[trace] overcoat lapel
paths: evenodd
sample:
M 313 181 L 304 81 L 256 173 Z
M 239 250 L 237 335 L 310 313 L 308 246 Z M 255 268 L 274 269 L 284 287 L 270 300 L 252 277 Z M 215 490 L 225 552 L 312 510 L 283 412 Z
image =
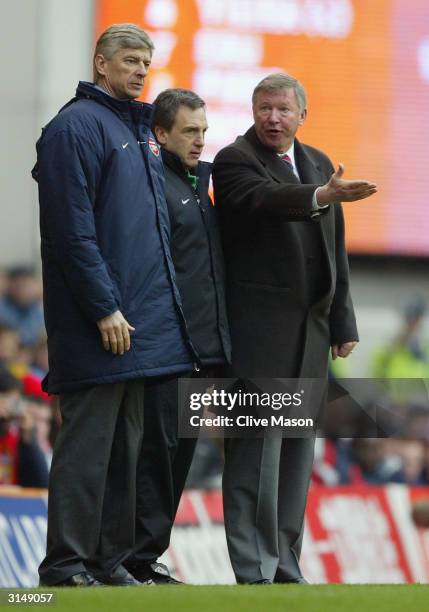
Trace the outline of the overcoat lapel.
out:
M 246 133 L 245 137 L 250 143 L 255 152 L 258 159 L 264 166 L 273 179 L 281 183 L 287 182 L 290 183 L 298 183 L 300 182 L 292 171 L 285 162 L 281 160 L 275 152 L 262 144 L 257 137 L 253 126 Z
M 319 183 L 323 184 L 326 182 L 321 169 L 317 161 L 312 159 L 302 144 L 295 138 L 295 158 L 302 184 L 310 184 Z
M 304 145 L 295 138 L 295 161 L 302 181 L 299 181 L 293 172 L 277 155 L 274 151 L 263 145 L 257 137 L 254 126 L 253 126 L 245 133 L 245 138 L 251 146 L 259 161 L 274 180 L 280 183 L 325 184 L 326 179 L 320 166 L 318 160 L 313 158 Z M 329 210 L 330 214 L 322 215 L 314 218 L 313 222 L 320 230 L 324 252 L 326 257 L 326 262 L 329 267 L 332 279 L 332 263 L 328 246 L 329 238 L 326 234 L 329 230 L 330 223 L 328 219 L 333 212 Z

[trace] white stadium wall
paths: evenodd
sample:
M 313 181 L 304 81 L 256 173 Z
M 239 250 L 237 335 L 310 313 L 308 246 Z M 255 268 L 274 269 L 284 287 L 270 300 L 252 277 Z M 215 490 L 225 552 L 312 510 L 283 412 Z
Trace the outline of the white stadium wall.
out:
M 91 51 L 93 43 L 93 0 L 0 0 L 0 12 L 2 23 L 2 34 L 0 38 L 0 48 L 2 60 L 2 78 L 0 86 L 0 178 L 1 199 L 0 218 L 0 268 L 15 263 L 39 263 L 37 188 L 29 173 L 35 161 L 35 142 L 39 136 L 41 128 L 74 93 L 78 80 L 91 78 Z

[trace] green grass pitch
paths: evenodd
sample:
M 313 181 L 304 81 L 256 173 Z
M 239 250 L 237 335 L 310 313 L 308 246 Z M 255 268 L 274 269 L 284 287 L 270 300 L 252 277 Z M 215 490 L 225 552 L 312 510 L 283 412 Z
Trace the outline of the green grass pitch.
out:
M 423 612 L 429 612 L 429 585 L 266 585 L 244 586 L 171 586 L 114 588 L 110 587 L 84 589 L 69 588 L 51 589 L 56 595 L 56 603 L 35 606 L 56 612 L 92 612 L 100 610 L 108 612 L 269 612 Z M 34 610 L 35 605 L 10 604 L 4 608 L 24 610 L 30 607 Z

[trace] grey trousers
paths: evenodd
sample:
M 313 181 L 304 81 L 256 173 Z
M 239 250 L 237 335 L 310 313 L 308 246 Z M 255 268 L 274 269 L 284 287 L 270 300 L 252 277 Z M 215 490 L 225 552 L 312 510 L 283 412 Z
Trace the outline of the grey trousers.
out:
M 225 466 L 223 480 L 223 498 L 226 535 L 231 564 L 238 583 L 247 583 L 267 579 L 277 582 L 284 582 L 302 577 L 299 565 L 305 508 L 314 455 L 314 439 L 292 438 L 264 438 L 242 439 L 233 438 L 225 440 Z
M 87 569 L 99 575 L 125 573 L 121 561 L 130 554 L 133 546 L 135 517 L 136 495 L 136 468 L 143 436 L 143 410 L 144 380 L 138 379 L 119 383 L 102 385 L 80 391 L 60 394 L 60 405 L 62 424 L 55 444 L 49 482 L 47 554 L 39 568 L 40 579 L 46 584 L 53 585 Z

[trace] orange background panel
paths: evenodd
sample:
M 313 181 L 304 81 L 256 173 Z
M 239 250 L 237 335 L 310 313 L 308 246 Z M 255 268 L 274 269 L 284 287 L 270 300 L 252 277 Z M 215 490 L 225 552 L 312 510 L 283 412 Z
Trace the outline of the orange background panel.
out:
M 247 73 L 255 76 L 252 88 L 258 82 L 260 74 L 277 67 L 294 75 L 304 84 L 308 95 L 308 119 L 298 135 L 301 140 L 324 150 L 335 164 L 343 162 L 346 168 L 346 178 L 364 178 L 377 183 L 380 192 L 369 200 L 345 205 L 348 249 L 357 253 L 380 253 L 429 254 L 429 239 L 418 235 L 407 221 L 404 198 L 398 201 L 398 190 L 390 168 L 398 144 L 392 136 L 395 132 L 393 95 L 401 79 L 406 78 L 406 71 L 397 60 L 405 48 L 411 49 L 408 63 L 413 61 L 415 20 L 426 25 L 429 37 L 429 22 L 425 0 L 334 0 L 330 3 L 325 0 L 280 0 L 276 3 L 262 0 L 248 0 L 248 6 L 281 7 L 297 6 L 304 10 L 332 5 L 352 7 L 354 24 L 346 36 L 336 38 L 299 32 L 275 33 L 244 27 L 245 20 L 234 29 L 225 21 L 212 26 L 200 22 L 201 0 L 157 0 L 157 7 L 176 8 L 176 18 L 166 26 L 149 25 L 145 17 L 155 4 L 155 0 L 98 0 L 95 37 L 113 22 L 136 22 L 154 36 L 164 29 L 177 38 L 167 65 L 157 67 L 157 58 L 164 51 L 159 47 L 155 52 L 155 61 L 147 79 L 143 96 L 149 101 L 165 86 L 193 88 L 199 66 L 194 50 L 196 34 L 205 28 L 219 32 L 219 48 L 214 45 L 208 63 L 218 74 L 216 85 L 221 91 L 223 74 L 226 82 L 235 68 L 235 58 L 222 65 L 215 65 L 216 54 L 222 52 L 222 38 L 228 34 L 253 35 L 261 41 L 263 52 L 259 65 L 247 66 Z M 196 91 L 207 99 L 208 122 L 214 124 L 207 137 L 206 156 L 210 160 L 218 149 L 232 141 L 252 124 L 250 91 L 241 102 L 230 102 Z M 415 186 L 413 224 L 424 213 Z M 428 111 L 410 90 L 410 105 L 412 109 L 419 108 L 426 118 Z M 423 132 L 412 135 L 414 139 L 409 148 L 418 149 L 425 136 Z M 409 24 L 404 16 L 416 16 Z M 225 130 L 218 117 L 225 118 Z M 417 76 L 413 82 L 422 87 Z M 226 16 L 228 5 L 222 2 Z

